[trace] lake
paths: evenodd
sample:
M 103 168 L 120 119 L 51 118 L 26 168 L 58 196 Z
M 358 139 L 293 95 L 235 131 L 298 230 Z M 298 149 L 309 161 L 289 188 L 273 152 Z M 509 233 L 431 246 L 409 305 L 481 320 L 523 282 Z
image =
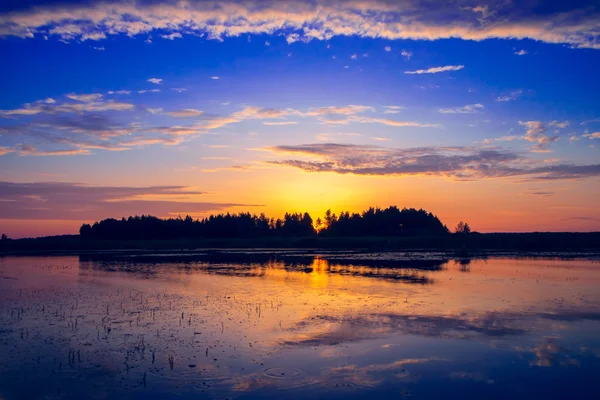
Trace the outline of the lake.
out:
M 507 256 L 457 260 L 440 253 L 362 253 L 256 249 L 251 252 L 229 251 L 198 251 L 186 253 L 119 252 L 73 256 L 0 257 L 0 399 L 179 399 L 188 397 L 218 399 L 281 398 L 401 398 L 529 399 L 600 398 L 600 264 L 598 256 L 528 258 Z

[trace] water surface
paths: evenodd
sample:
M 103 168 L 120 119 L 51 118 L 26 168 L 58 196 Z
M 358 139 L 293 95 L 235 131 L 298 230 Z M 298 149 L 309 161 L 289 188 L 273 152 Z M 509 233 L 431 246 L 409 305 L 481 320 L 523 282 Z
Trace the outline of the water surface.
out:
M 0 258 L 0 399 L 12 399 L 205 398 L 217 399 L 272 398 L 474 398 L 600 398 L 600 265 L 595 258 L 572 259 L 495 257 L 482 260 L 452 260 L 441 254 L 390 253 L 364 254 L 256 250 L 252 252 L 207 252 L 151 254 L 113 253 L 81 256 Z

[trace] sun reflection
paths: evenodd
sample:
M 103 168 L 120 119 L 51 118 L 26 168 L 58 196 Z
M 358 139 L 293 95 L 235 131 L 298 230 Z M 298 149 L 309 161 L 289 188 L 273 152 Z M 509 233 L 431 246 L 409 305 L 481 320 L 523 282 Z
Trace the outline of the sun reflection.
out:
M 319 257 L 315 257 L 311 266 L 312 270 L 310 274 L 311 282 L 312 287 L 326 287 L 329 281 L 329 276 L 328 272 L 329 268 L 329 264 L 327 260 Z

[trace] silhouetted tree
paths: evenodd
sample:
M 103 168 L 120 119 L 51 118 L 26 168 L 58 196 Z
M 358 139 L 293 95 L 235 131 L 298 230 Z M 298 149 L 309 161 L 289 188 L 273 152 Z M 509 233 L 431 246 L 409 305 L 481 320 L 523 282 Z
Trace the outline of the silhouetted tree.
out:
M 471 229 L 467 222 L 466 223 L 462 221 L 460 221 L 457 225 L 455 229 L 455 233 L 460 234 L 467 234 L 471 233 Z
M 1 236 L 1 240 L 8 240 L 8 238 L 6 234 L 2 234 Z
M 328 209 L 323 220 L 317 219 L 315 223 L 309 213 L 286 213 L 282 219 L 270 219 L 263 214 L 257 215 L 248 213 L 212 215 L 202 219 L 194 219 L 190 216 L 165 219 L 145 215 L 119 219 L 111 218 L 96 222 L 92 225 L 85 224 L 80 227 L 80 237 L 87 239 L 112 240 L 143 240 L 193 238 L 308 237 L 318 234 L 324 236 L 398 236 L 409 235 L 422 236 L 447 234 L 448 230 L 438 218 L 424 210 L 408 209 L 398 209 L 395 205 L 385 209 L 371 208 L 361 214 L 356 213 L 342 212 L 337 216 Z

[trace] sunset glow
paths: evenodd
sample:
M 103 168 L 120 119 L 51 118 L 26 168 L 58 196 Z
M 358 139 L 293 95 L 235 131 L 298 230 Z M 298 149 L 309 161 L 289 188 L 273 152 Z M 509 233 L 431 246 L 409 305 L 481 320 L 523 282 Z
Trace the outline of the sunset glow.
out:
M 0 232 L 13 238 L 76 233 L 82 223 L 141 214 L 171 217 L 190 215 L 197 218 L 217 213 L 247 211 L 279 218 L 286 212 L 309 212 L 315 220 L 328 210 L 359 212 L 373 205 L 423 208 L 434 213 L 450 228 L 463 219 L 480 232 L 569 231 L 600 231 L 600 78 L 600 9 L 597 2 L 531 2 L 529 8 L 499 1 L 441 2 L 433 14 L 430 3 L 421 0 L 360 2 L 315 0 L 310 2 L 265 1 L 95 2 L 89 3 L 28 1 L 0 7 L 0 87 Z

